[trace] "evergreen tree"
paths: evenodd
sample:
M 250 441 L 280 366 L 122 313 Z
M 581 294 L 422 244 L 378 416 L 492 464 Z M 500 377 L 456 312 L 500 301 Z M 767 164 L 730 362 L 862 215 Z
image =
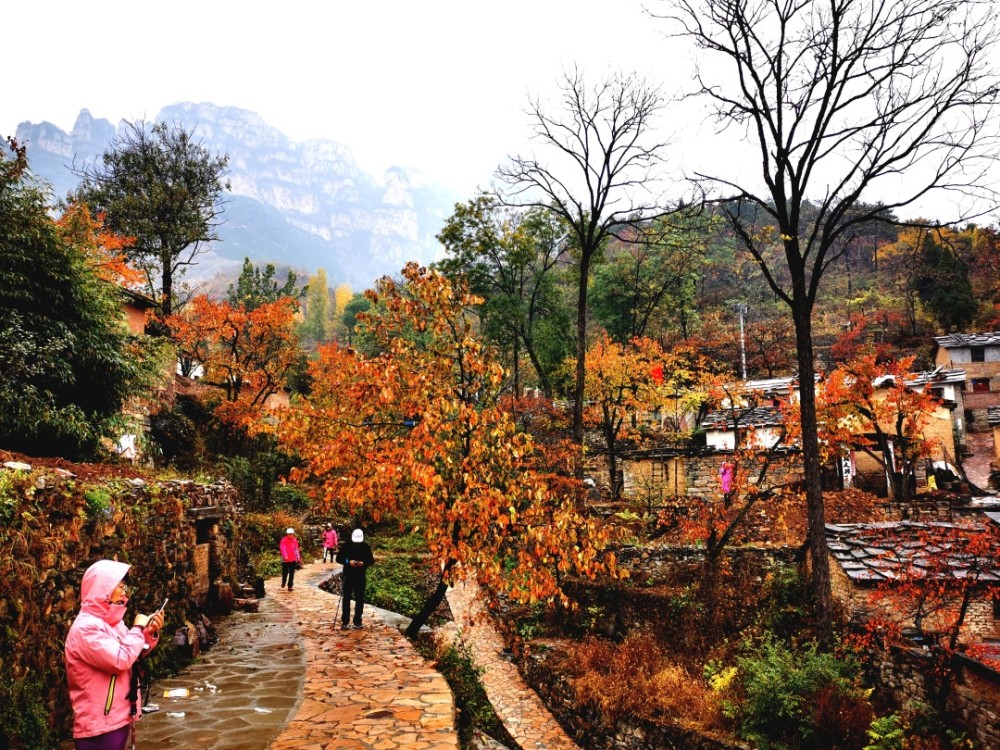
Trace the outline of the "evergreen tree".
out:
M 972 289 L 966 266 L 951 249 L 942 245 L 931 232 L 926 232 L 921 250 L 921 270 L 916 281 L 917 292 L 924 307 L 936 320 L 943 331 L 953 332 L 965 329 L 975 318 L 978 305 Z
M 284 285 L 279 286 L 274 277 L 276 272 L 273 264 L 267 264 L 263 270 L 252 263 L 249 258 L 245 258 L 241 273 L 235 284 L 228 287 L 227 301 L 234 306 L 241 306 L 248 311 L 254 310 L 262 305 L 274 302 L 285 297 L 296 299 L 300 298 L 303 292 L 297 288 L 297 274 L 289 269 Z
M 322 344 L 328 340 L 327 329 L 328 309 L 331 308 L 326 273 L 324 269 L 319 269 L 316 274 L 309 279 L 305 300 L 305 318 L 301 327 L 301 334 L 304 340 L 316 344 Z
M 34 455 L 64 455 L 71 458 L 91 457 L 128 398 L 146 392 L 156 370 L 149 343 L 131 336 L 126 326 L 121 291 L 100 277 L 85 250 L 49 216 L 47 191 L 29 180 L 24 150 L 14 145 L 13 159 L 0 158 L 0 377 L 0 446 Z

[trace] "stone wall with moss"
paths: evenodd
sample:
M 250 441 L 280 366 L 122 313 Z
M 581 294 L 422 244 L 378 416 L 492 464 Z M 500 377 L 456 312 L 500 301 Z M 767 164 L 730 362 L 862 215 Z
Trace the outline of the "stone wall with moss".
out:
M 0 469 L 0 747 L 56 748 L 58 739 L 67 737 L 71 718 L 66 693 L 62 651 L 64 640 L 77 611 L 80 581 L 87 567 L 100 558 L 116 559 L 132 564 L 129 580 L 133 588 L 127 617 L 154 609 L 169 596 L 163 646 L 153 653 L 153 669 L 166 668 L 177 656 L 170 647 L 170 635 L 211 603 L 214 582 L 235 583 L 237 559 L 234 543 L 239 507 L 236 491 L 228 484 L 199 484 L 188 481 L 145 482 L 139 479 L 87 482 L 49 470 L 32 471 Z

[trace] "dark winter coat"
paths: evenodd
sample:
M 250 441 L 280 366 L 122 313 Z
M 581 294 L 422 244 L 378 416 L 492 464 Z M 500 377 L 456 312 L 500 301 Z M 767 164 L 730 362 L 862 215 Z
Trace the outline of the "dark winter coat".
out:
M 367 542 L 357 542 L 349 541 L 342 544 L 335 558 L 336 562 L 343 565 L 344 575 L 354 578 L 364 578 L 367 568 L 375 563 L 372 551 Z

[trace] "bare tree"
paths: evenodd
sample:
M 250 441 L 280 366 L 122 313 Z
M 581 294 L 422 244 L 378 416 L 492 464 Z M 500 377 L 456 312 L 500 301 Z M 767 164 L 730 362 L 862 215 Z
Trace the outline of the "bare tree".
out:
M 720 129 L 736 128 L 762 168 L 753 182 L 711 174 L 697 175 L 717 187 L 729 202 L 720 204 L 744 250 L 756 261 L 776 295 L 789 307 L 794 323 L 802 404 L 802 429 L 813 587 L 817 596 L 821 638 L 832 638 L 831 596 L 817 438 L 811 317 L 822 275 L 850 244 L 841 241 L 853 228 L 941 192 L 988 199 L 977 206 L 980 213 L 997 204 L 984 179 L 998 144 L 993 113 L 997 100 L 997 80 L 987 60 L 997 30 L 995 4 L 973 0 L 665 0 L 661 0 L 651 15 L 671 21 L 676 36 L 690 38 L 721 67 L 697 71 L 695 92 L 712 100 Z M 761 230 L 768 223 L 777 231 Z
M 538 98 L 531 101 L 528 113 L 533 122 L 533 138 L 544 146 L 550 159 L 544 163 L 532 157 L 515 156 L 497 170 L 497 179 L 507 187 L 502 199 L 509 205 L 546 209 L 565 222 L 568 229 L 568 241 L 578 260 L 578 284 L 576 334 L 576 360 L 573 431 L 576 443 L 583 443 L 582 405 L 584 396 L 588 282 L 592 263 L 609 236 L 627 240 L 625 229 L 632 229 L 639 220 L 665 215 L 652 191 L 655 186 L 665 144 L 654 137 L 653 122 L 665 103 L 659 90 L 637 77 L 610 73 L 594 86 L 588 85 L 579 69 L 566 72 L 559 85 L 561 110 L 552 115 Z

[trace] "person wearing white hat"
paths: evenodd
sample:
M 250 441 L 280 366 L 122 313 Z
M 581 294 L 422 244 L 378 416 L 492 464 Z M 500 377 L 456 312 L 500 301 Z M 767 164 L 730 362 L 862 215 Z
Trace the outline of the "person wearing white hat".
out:
M 301 558 L 298 540 L 296 539 L 294 528 L 290 527 L 286 529 L 286 534 L 281 541 L 279 547 L 282 563 L 281 567 L 282 571 L 281 588 L 284 589 L 287 583 L 288 592 L 293 590 L 295 572 L 301 563 Z
M 365 601 L 366 569 L 375 563 L 371 548 L 364 540 L 364 532 L 359 528 L 352 532 L 351 541 L 343 544 L 337 554 L 335 561 L 343 565 L 342 580 L 342 601 L 341 629 L 348 629 L 350 621 L 350 603 L 353 597 L 356 601 L 353 622 L 353 628 L 362 629 L 362 615 Z

